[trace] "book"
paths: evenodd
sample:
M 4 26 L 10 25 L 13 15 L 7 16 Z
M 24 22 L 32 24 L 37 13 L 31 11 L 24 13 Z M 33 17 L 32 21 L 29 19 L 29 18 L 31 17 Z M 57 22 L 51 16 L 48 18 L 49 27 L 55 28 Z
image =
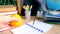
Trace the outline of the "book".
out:
M 5 6 L 0 5 L 0 17 L 2 15 L 9 16 L 13 14 L 16 14 L 17 13 L 16 6 L 8 5 L 3 5 Z M 0 23 L 0 27 L 2 26 L 6 28 L 0 28 L 0 32 L 1 30 L 3 32 L 4 31 L 12 29 L 12 27 L 8 26 L 6 27 L 1 24 Z
M 43 22 L 37 20 L 36 19 L 34 24 L 33 26 L 33 21 L 23 25 L 17 28 L 11 30 L 11 32 L 14 34 L 18 34 L 16 33 L 21 34 L 19 33 L 24 34 L 43 34 L 47 32 L 47 31 L 53 27 L 53 25 L 49 24 L 47 24 Z
M 15 14 L 19 11 L 16 10 L 16 6 L 10 5 L 0 5 L 0 15 L 6 15 Z

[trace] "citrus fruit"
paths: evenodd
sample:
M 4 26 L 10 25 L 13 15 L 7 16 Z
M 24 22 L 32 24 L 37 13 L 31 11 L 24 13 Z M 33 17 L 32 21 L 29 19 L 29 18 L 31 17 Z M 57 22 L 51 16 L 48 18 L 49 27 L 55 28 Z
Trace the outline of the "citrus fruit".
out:
M 22 24 L 22 20 L 21 16 L 20 16 L 17 14 L 12 14 L 14 15 L 10 16 L 18 19 L 18 21 L 11 21 L 9 25 L 13 27 L 17 27 L 21 25 Z

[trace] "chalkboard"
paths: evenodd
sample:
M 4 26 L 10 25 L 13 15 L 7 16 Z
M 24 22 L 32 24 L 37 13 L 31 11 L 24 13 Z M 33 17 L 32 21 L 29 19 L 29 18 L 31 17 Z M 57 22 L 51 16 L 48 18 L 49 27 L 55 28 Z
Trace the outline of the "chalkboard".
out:
M 0 5 L 16 5 L 17 4 L 17 0 L 0 0 Z

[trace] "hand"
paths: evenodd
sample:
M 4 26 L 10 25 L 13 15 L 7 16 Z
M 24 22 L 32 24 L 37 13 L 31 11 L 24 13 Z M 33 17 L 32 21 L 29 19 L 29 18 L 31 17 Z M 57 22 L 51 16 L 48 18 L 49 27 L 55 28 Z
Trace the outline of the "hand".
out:
M 8 27 L 9 22 L 12 21 L 19 21 L 17 20 L 19 19 L 8 16 L 0 16 L 0 28 L 4 28 Z

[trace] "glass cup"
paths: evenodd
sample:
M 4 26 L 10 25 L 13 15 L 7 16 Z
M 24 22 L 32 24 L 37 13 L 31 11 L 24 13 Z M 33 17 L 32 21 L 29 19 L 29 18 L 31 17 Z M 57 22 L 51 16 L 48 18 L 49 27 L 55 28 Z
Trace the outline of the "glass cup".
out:
M 25 18 L 30 21 L 30 19 L 31 11 L 25 11 Z

